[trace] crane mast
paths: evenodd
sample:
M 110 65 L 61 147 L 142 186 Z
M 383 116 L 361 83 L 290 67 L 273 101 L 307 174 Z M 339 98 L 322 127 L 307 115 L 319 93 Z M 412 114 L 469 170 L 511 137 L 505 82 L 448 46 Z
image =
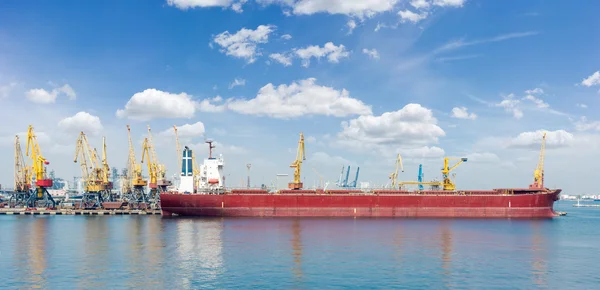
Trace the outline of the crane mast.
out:
M 531 189 L 543 189 L 544 187 L 544 164 L 545 154 L 546 136 L 546 132 L 544 132 L 542 138 L 541 146 L 540 151 L 539 160 L 535 170 L 534 171 L 534 179 L 533 184 L 529 185 Z
M 145 193 L 145 189 L 147 182 L 142 175 L 142 169 L 141 164 L 137 163 L 135 157 L 135 153 L 130 131 L 130 126 L 127 124 L 129 147 L 129 154 L 127 167 L 127 171 L 129 176 L 127 177 L 128 183 L 127 200 L 132 203 L 139 202 L 147 202 L 147 197 Z
M 166 169 L 165 165 L 159 162 L 155 149 L 154 145 L 150 126 L 147 126 L 148 130 L 148 146 L 150 150 L 151 155 L 151 160 L 156 178 L 156 183 L 158 192 L 166 192 L 168 186 L 172 185 L 171 181 L 167 180 L 166 175 Z M 155 191 L 151 191 L 153 201 L 158 203 L 159 198 L 159 194 Z M 149 161 L 150 160 L 150 156 L 148 156 Z
M 300 138 L 298 143 L 297 154 L 295 161 L 289 166 L 294 169 L 294 177 L 293 182 L 288 184 L 288 189 L 302 189 L 303 185 L 301 181 L 301 170 L 302 160 L 306 160 L 305 151 L 304 140 L 304 136 L 301 131 Z
M 36 207 L 39 200 L 44 200 L 44 205 L 48 208 L 55 208 L 56 204 L 51 195 L 48 193 L 47 188 L 52 186 L 54 180 L 46 178 L 46 170 L 45 166 L 50 163 L 43 157 L 32 125 L 29 125 L 27 134 L 26 151 L 26 156 L 30 157 L 32 164 L 33 174 L 35 174 L 36 186 L 35 193 L 30 196 L 27 202 L 27 207 L 29 208 Z
M 26 165 L 24 160 L 18 135 L 15 135 L 15 161 L 14 184 L 14 192 L 28 192 L 31 187 L 31 172 L 30 167 Z
M 389 177 L 391 181 L 391 187 L 394 188 L 398 187 L 398 177 L 399 171 L 400 169 L 403 173 L 404 171 L 403 164 L 401 155 L 398 152 L 395 164 L 395 171 L 390 174 Z

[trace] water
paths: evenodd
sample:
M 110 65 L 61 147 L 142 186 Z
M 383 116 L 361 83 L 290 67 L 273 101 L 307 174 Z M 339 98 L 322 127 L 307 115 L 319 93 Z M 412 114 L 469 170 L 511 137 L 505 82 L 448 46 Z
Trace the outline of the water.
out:
M 240 218 L 212 219 L 190 218 L 164 218 L 157 216 L 0 216 L 0 287 L 18 288 L 89 289 L 97 288 L 114 289 L 132 288 L 165 289 L 341 289 L 389 289 L 393 288 L 412 289 L 543 289 L 547 288 L 570 289 L 595 289 L 600 281 L 597 270 L 600 259 L 600 210 L 596 208 L 573 208 L 569 202 L 560 201 L 555 208 L 570 214 L 551 220 L 449 220 L 427 219 L 252 219 Z

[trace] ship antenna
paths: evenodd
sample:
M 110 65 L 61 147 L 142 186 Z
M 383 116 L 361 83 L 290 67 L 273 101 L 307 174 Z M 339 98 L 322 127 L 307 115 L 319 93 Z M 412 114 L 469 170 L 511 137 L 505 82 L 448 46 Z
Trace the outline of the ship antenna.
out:
M 212 149 L 216 148 L 215 147 L 215 145 L 212 145 L 213 141 L 212 140 L 208 140 L 204 142 L 209 144 L 209 159 L 212 159 Z

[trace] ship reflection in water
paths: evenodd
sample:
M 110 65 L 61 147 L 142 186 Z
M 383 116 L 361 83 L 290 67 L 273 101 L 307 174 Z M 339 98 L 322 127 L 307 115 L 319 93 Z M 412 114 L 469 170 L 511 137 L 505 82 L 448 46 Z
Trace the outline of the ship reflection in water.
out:
M 388 289 L 396 287 L 427 289 L 482 289 L 495 288 L 528 289 L 552 286 L 564 289 L 594 289 L 596 278 L 594 267 L 599 257 L 595 240 L 600 231 L 594 227 L 584 235 L 578 236 L 567 219 L 557 221 L 495 220 L 377 219 L 215 218 L 165 218 L 157 216 L 105 216 L 101 217 L 65 216 L 0 216 L 0 280 L 7 289 L 37 288 L 56 289 L 133 289 L 312 289 L 327 288 Z

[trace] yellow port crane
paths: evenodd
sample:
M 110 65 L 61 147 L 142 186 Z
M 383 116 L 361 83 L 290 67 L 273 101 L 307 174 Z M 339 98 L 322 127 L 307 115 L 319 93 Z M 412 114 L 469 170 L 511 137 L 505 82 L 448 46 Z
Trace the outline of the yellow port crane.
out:
M 443 166 L 441 173 L 442 171 L 443 180 L 442 182 L 443 186 L 443 190 L 447 190 L 452 191 L 456 189 L 454 182 L 450 179 L 449 174 L 452 170 L 453 170 L 459 165 L 464 162 L 467 162 L 468 159 L 466 158 L 445 157 L 444 160 L 444 168 Z M 455 164 L 453 166 L 449 166 L 449 161 L 452 159 L 459 159 L 459 161 Z
M 45 165 L 49 165 L 49 162 L 45 159 L 41 153 L 40 147 L 33 129 L 33 125 L 29 125 L 27 134 L 26 151 L 26 156 L 31 157 L 33 174 L 35 174 L 36 192 L 29 197 L 27 203 L 27 207 L 36 207 L 38 201 L 43 199 L 45 203 L 44 205 L 48 208 L 55 208 L 55 202 L 47 190 L 48 187 L 52 187 L 53 181 L 54 180 L 46 178 L 46 170 Z
M 155 162 L 154 161 L 150 152 L 152 150 L 148 140 L 148 138 L 145 138 L 142 145 L 142 156 L 141 163 L 144 163 L 144 160 L 146 160 L 147 167 L 149 179 L 150 179 L 149 184 L 150 190 L 152 191 L 157 190 L 157 167 Z
M 534 171 L 534 179 L 533 183 L 529 187 L 532 189 L 543 189 L 544 187 L 544 162 L 545 156 L 546 136 L 546 132 L 544 132 L 542 138 L 541 146 L 540 151 L 539 160 L 535 170 Z
M 108 193 L 108 197 L 112 200 L 112 195 L 111 191 L 113 188 L 113 183 L 110 181 L 111 173 L 110 167 L 107 161 L 107 152 L 106 139 L 107 138 L 103 137 L 102 158 L 102 182 L 105 186 L 106 189 Z
M 302 161 L 306 159 L 305 153 L 305 149 L 304 136 L 302 132 L 300 134 L 300 138 L 298 142 L 297 154 L 296 158 L 290 167 L 295 169 L 294 172 L 294 177 L 293 182 L 289 183 L 288 186 L 289 189 L 303 189 L 303 184 L 301 181 L 301 169 Z
M 403 164 L 401 155 L 398 152 L 395 164 L 395 171 L 390 174 L 389 177 L 391 181 L 391 187 L 394 188 L 398 187 L 399 186 L 398 179 L 399 170 L 401 170 L 401 172 L 404 172 Z
M 26 165 L 24 159 L 19 138 L 17 134 L 15 137 L 15 149 L 14 151 L 15 155 L 14 188 L 14 192 L 29 192 L 31 185 L 31 170 L 30 166 Z
M 79 162 L 82 174 L 82 180 L 84 192 L 81 205 L 86 208 L 90 208 L 99 207 L 103 201 L 103 195 L 106 195 L 106 186 L 103 182 L 103 170 L 98 161 L 96 150 L 91 148 L 84 132 L 81 131 L 76 141 L 74 164 Z
M 130 131 L 130 126 L 127 124 L 129 147 L 129 153 L 127 167 L 127 185 L 125 193 L 129 202 L 145 202 L 147 198 L 145 193 L 145 189 L 147 182 L 142 175 L 142 169 L 141 164 L 137 163 L 135 157 L 135 153 Z
M 171 185 L 171 181 L 167 180 L 166 175 L 166 169 L 165 165 L 159 162 L 158 157 L 156 153 L 154 145 L 150 126 L 147 126 L 148 132 L 148 138 L 147 145 L 149 148 L 149 153 L 151 153 L 152 159 L 151 158 L 152 165 L 154 169 L 154 173 L 156 174 L 156 182 L 157 188 L 159 192 L 167 192 L 167 187 Z M 153 190 L 152 194 L 152 198 L 158 200 L 159 196 Z M 150 160 L 150 155 L 148 155 L 148 159 Z

